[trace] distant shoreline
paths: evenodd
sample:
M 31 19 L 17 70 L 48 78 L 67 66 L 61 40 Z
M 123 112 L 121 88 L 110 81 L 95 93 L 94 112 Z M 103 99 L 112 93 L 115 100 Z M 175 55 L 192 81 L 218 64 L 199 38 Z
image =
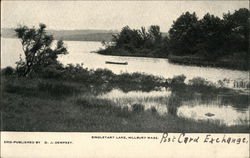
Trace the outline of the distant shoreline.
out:
M 85 39 L 79 40 L 69 39 L 65 39 L 55 38 L 55 40 L 59 40 L 68 41 L 80 41 L 89 42 L 87 41 L 92 42 L 101 42 L 101 40 L 83 40 Z M 13 37 L 2 37 L 1 35 L 1 38 L 12 39 L 17 39 L 19 38 Z
M 61 39 L 65 41 L 111 41 L 112 37 L 112 35 L 118 33 L 118 31 L 112 30 L 47 30 L 47 33 L 51 35 L 53 35 L 54 39 L 58 40 Z M 2 28 L 1 31 L 1 37 L 6 38 L 16 38 L 15 35 L 16 37 L 15 33 L 14 28 Z

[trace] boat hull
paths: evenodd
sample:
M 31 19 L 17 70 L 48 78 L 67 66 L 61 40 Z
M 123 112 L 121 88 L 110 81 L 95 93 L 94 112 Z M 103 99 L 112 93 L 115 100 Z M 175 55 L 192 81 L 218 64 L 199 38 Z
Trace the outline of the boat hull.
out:
M 113 64 L 124 65 L 128 65 L 128 63 L 126 62 L 115 62 L 107 61 L 104 63 L 109 64 Z

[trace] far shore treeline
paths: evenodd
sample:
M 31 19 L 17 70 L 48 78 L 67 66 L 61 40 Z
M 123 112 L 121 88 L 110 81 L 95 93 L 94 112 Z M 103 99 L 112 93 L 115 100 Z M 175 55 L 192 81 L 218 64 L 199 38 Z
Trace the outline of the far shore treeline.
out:
M 232 13 L 225 13 L 222 18 L 212 15 L 208 13 L 199 20 L 195 12 L 192 13 L 188 12 L 184 13 L 174 21 L 167 35 L 168 36 L 163 36 L 158 25 L 154 25 L 150 26 L 147 31 L 144 26 L 139 29 L 133 29 L 128 26 L 123 27 L 119 34 L 114 35 L 111 42 L 107 42 L 103 41 L 103 43 L 106 47 L 105 49 L 98 51 L 98 53 L 107 55 L 130 56 L 157 57 L 168 58 L 170 62 L 189 65 L 212 66 L 243 70 L 249 70 L 249 57 L 248 53 L 249 45 L 249 35 L 250 21 L 249 17 L 250 13 L 248 9 L 242 8 Z

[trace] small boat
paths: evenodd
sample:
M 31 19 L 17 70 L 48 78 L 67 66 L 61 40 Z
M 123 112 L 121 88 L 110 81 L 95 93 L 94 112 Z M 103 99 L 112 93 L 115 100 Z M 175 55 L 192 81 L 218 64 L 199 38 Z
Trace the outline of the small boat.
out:
M 109 64 L 115 64 L 124 65 L 128 65 L 128 62 L 115 62 L 107 61 L 104 63 Z
M 215 114 L 209 112 L 205 114 L 206 116 L 211 117 L 215 115 Z

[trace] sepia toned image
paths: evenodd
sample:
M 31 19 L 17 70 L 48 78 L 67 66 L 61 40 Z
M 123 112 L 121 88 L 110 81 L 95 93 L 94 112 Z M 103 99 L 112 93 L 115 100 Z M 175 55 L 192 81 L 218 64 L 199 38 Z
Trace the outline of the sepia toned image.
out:
M 12 132 L 119 132 L 164 133 L 249 133 L 250 128 L 249 109 L 249 92 L 250 88 L 249 73 L 249 33 L 250 15 L 248 1 L 1 1 L 1 131 Z

